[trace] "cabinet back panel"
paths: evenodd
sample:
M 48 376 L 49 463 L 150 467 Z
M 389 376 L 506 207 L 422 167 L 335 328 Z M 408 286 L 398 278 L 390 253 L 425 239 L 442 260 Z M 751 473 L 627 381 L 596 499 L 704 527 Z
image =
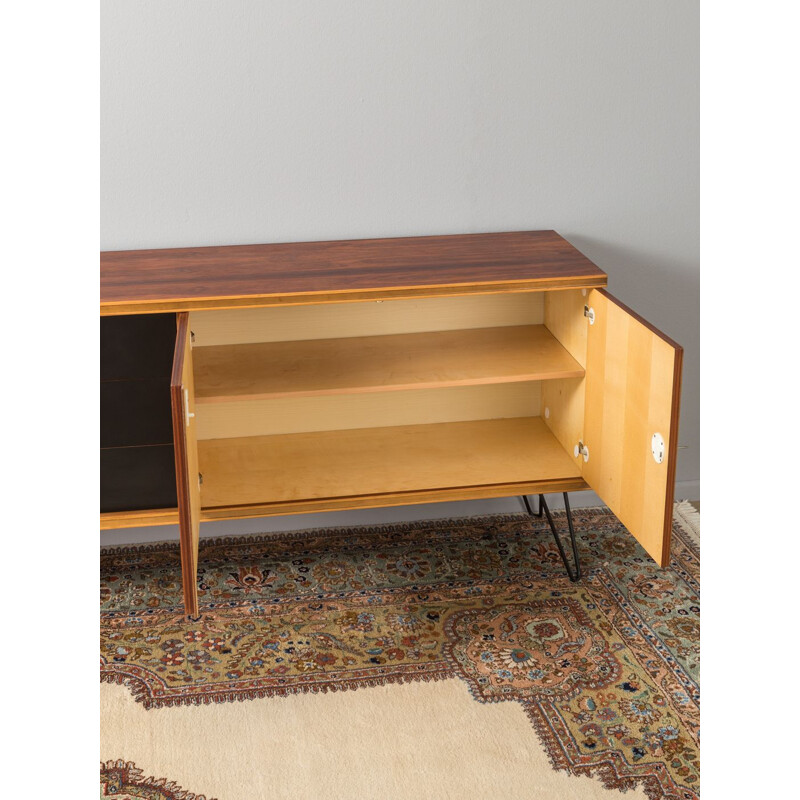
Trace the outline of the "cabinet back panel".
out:
M 489 327 L 540 324 L 544 322 L 544 292 L 539 292 L 516 293 L 350 303 L 336 303 L 314 306 L 298 306 L 191 312 L 190 321 L 196 347 L 231 344 L 369 336 Z
M 204 404 L 196 406 L 197 438 L 202 440 L 328 430 L 394 426 L 485 419 L 539 416 L 540 411 L 541 381 L 387 392 L 281 398 Z

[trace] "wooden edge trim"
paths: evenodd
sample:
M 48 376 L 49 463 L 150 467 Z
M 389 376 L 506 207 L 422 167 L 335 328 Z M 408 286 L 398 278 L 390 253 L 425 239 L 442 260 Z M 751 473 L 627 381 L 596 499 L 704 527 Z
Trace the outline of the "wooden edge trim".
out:
M 182 375 L 184 363 L 184 356 L 186 345 L 186 341 L 188 334 L 188 313 L 178 313 L 176 316 L 176 335 L 171 376 L 171 388 L 182 387 Z
M 464 487 L 382 494 L 291 501 L 240 506 L 208 507 L 201 510 L 201 522 L 218 520 L 271 516 L 393 506 L 432 502 L 508 497 L 524 494 L 552 493 L 584 490 L 590 488 L 581 477 L 527 483 Z
M 682 380 L 683 348 L 679 345 L 672 343 L 675 348 L 670 433 L 668 447 L 669 460 L 667 478 L 667 485 L 662 556 L 660 565 L 663 569 L 669 566 L 673 522 L 673 511 L 678 454 L 678 436 Z
M 390 495 L 354 497 L 340 499 L 334 498 L 305 501 L 294 501 L 288 504 L 210 508 L 201 511 L 201 522 L 209 521 L 297 513 L 312 513 L 326 510 L 323 504 L 330 504 L 329 510 L 344 510 L 358 508 L 371 508 L 392 505 L 412 504 L 416 502 L 422 502 L 427 498 L 429 502 L 453 500 L 447 496 L 451 491 L 460 495 L 464 499 L 483 499 L 495 497 L 513 496 L 517 493 L 543 493 L 584 490 L 589 488 L 583 479 L 576 478 L 553 482 L 547 481 L 532 484 L 516 485 L 506 494 L 497 487 L 473 487 L 469 489 L 437 490 L 409 493 L 406 502 Z M 101 513 L 101 530 L 179 524 L 179 509 L 161 509 Z M 286 511 L 286 506 L 309 507 L 303 511 Z
M 133 511 L 111 512 L 100 512 L 100 531 L 115 529 L 138 527 L 144 527 L 175 524 L 179 523 L 179 515 L 177 507 L 167 509 L 150 509 Z
M 198 609 L 193 594 L 185 590 L 194 584 L 196 569 L 192 552 L 191 500 L 188 491 L 188 477 L 186 473 L 187 455 L 187 444 L 185 434 L 183 387 L 182 377 L 189 327 L 188 312 L 177 313 L 177 329 L 170 388 L 173 429 L 177 495 L 180 533 L 181 566 L 185 613 L 191 616 L 198 616 Z
M 401 289 L 361 289 L 336 292 L 304 293 L 281 295 L 268 294 L 258 295 L 162 299 L 127 301 L 100 301 L 100 316 L 133 314 L 179 312 L 183 311 L 283 306 L 404 299 L 479 294 L 492 294 L 518 292 L 530 292 L 579 288 L 601 288 L 607 285 L 607 275 L 595 276 L 542 279 L 535 283 L 514 281 L 433 286 L 405 287 Z
M 653 333 L 670 345 L 675 348 L 682 351 L 682 347 L 676 342 L 657 328 L 632 309 L 623 303 L 617 298 L 609 293 L 606 288 L 598 287 L 597 291 L 624 311 L 635 319 Z
M 530 383 L 561 379 L 581 378 L 585 377 L 585 370 L 581 368 L 556 372 L 533 373 L 521 375 L 453 380 L 446 381 L 364 386 L 354 386 L 330 389 L 325 388 L 296 391 L 278 391 L 258 393 L 195 395 L 195 404 L 204 406 L 234 402 L 244 402 L 277 399 L 309 397 L 329 397 L 353 394 L 386 394 L 397 391 L 411 391 L 480 386 L 495 386 L 519 383 Z

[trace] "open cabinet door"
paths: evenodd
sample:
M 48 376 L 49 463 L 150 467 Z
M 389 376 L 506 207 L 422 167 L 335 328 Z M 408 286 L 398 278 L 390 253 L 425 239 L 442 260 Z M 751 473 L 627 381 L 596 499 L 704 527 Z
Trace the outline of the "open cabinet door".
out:
M 584 441 L 589 457 L 582 465 L 584 479 L 661 567 L 668 566 L 672 524 L 682 361 L 683 349 L 601 288 L 590 291 L 587 298 L 591 323 L 588 328 L 584 430 Z
M 191 336 L 188 313 L 177 313 L 177 332 L 171 382 L 171 396 L 180 534 L 180 542 L 185 615 L 194 617 L 198 616 L 197 568 L 199 540 L 200 497 L 194 398 L 194 387 L 191 346 Z

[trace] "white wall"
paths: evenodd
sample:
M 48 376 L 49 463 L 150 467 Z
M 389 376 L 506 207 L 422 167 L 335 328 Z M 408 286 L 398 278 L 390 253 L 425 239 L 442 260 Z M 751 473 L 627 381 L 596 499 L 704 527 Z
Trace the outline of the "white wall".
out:
M 106 0 L 102 5 L 102 249 L 118 249 L 554 228 L 608 272 L 610 290 L 686 347 L 678 493 L 691 496 L 699 485 L 699 348 L 698 7 L 696 0 L 426 0 L 335 2 L 236 0 Z

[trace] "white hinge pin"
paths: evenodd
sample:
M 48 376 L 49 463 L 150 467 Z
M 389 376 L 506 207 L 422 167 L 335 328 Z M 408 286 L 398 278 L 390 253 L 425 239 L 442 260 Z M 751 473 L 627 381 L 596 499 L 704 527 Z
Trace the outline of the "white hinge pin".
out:
M 185 412 L 186 422 L 187 428 L 190 424 L 190 420 L 195 417 L 195 413 L 189 411 L 189 406 L 188 389 L 184 388 L 183 391 L 184 396 Z

